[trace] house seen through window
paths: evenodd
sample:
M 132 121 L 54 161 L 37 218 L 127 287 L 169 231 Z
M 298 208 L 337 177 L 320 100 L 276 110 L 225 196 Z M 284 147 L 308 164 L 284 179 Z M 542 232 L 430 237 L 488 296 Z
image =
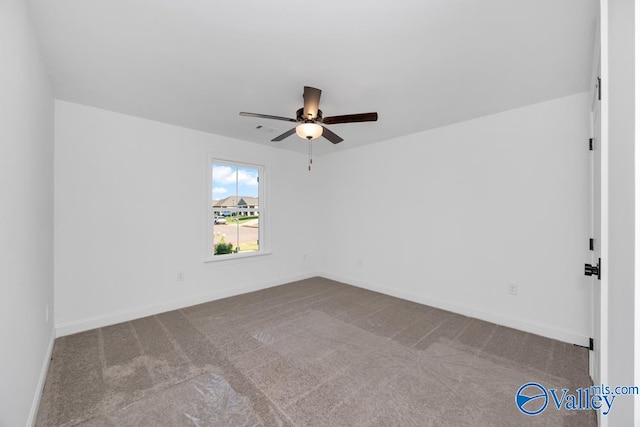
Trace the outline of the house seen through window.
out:
M 261 250 L 262 221 L 261 212 L 261 188 L 260 177 L 262 173 L 262 166 L 239 164 L 212 160 L 211 167 L 210 243 L 209 249 L 214 256 L 255 253 Z

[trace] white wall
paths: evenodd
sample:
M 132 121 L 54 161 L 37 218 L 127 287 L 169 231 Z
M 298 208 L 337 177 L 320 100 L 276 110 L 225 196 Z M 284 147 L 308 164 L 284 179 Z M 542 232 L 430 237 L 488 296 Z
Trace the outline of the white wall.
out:
M 315 162 L 324 229 L 320 270 L 332 278 L 574 343 L 586 345 L 589 334 L 589 283 L 583 275 L 583 264 L 588 258 L 588 157 L 589 101 L 587 92 L 576 95 L 322 157 Z M 510 283 L 518 285 L 518 296 L 509 296 L 505 290 Z
M 45 318 L 46 306 L 53 312 L 53 98 L 48 79 L 41 61 L 38 47 L 24 2 L 17 0 L 0 1 L 0 119 L 0 343 L 0 426 L 21 426 L 29 423 L 33 418 L 39 398 L 53 335 L 53 322 Z
M 603 3 L 608 13 L 608 81 L 604 80 L 605 94 L 608 98 L 609 130 L 609 248 L 608 271 L 604 271 L 609 280 L 609 351 L 608 382 L 612 385 L 640 385 L 635 383 L 634 370 L 640 356 L 634 353 L 634 343 L 635 287 L 635 260 L 637 256 L 635 252 L 635 166 L 634 162 L 636 138 L 635 129 L 636 112 L 635 105 L 634 23 L 636 2 L 632 0 L 609 0 Z M 616 405 L 608 417 L 609 426 L 634 425 L 634 407 L 633 398 L 621 395 L 616 401 Z
M 305 157 L 300 154 L 62 101 L 56 101 L 56 152 L 55 247 L 56 325 L 60 335 L 273 285 L 310 275 L 313 270 L 314 233 L 304 215 L 312 210 L 314 197 Z M 242 260 L 204 263 L 206 203 L 206 168 L 207 152 L 226 160 L 265 164 L 268 191 L 267 234 L 273 254 Z M 178 272 L 184 273 L 184 282 L 176 281 Z

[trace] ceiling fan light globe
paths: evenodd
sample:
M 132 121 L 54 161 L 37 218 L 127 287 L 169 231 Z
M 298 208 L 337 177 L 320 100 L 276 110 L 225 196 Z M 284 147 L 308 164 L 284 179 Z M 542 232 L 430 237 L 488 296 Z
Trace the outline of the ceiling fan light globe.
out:
M 296 134 L 301 138 L 310 140 L 315 139 L 321 136 L 323 132 L 323 127 L 315 123 L 301 123 L 296 128 Z

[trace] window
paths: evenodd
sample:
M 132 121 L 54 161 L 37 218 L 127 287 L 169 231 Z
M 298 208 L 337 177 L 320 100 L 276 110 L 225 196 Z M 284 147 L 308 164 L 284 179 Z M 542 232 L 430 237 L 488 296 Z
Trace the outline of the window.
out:
M 263 218 L 264 206 L 263 183 L 261 179 L 263 175 L 263 166 L 235 163 L 214 159 L 210 160 L 210 188 L 208 204 L 207 259 L 227 259 L 242 256 L 254 255 L 263 252 Z

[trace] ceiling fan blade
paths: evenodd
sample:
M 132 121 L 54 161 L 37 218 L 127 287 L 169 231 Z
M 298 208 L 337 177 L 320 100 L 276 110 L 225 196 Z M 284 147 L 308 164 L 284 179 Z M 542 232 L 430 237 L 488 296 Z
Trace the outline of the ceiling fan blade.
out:
M 305 119 L 316 119 L 318 115 L 319 104 L 322 90 L 311 87 L 305 86 L 304 89 L 303 100 L 304 98 L 304 110 L 303 114 Z
M 295 119 L 279 116 L 270 115 L 254 113 L 244 112 L 240 112 L 239 115 L 242 116 L 247 117 L 262 118 L 269 119 L 286 121 L 293 122 L 297 122 Z
M 367 113 L 344 115 L 327 117 L 322 119 L 323 124 L 336 124 L 358 122 L 362 122 L 377 121 L 378 117 L 377 112 L 373 112 Z
M 322 136 L 327 139 L 334 144 L 335 144 L 339 143 L 343 141 L 343 139 L 333 132 L 324 126 Z
M 286 138 L 290 136 L 296 132 L 296 128 L 294 128 L 282 134 L 271 140 L 272 141 L 281 141 Z

